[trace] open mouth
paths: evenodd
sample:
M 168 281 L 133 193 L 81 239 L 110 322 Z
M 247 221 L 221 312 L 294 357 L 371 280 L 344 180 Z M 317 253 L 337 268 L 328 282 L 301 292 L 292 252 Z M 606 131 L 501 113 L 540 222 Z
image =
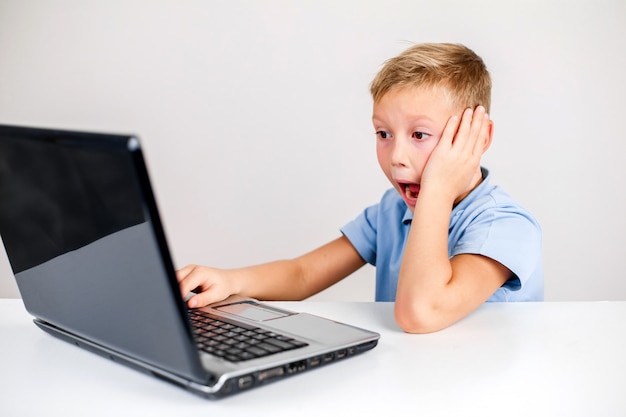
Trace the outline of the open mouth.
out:
M 406 199 L 413 202 L 417 200 L 418 194 L 419 194 L 420 186 L 419 184 L 399 184 L 402 190 L 403 188 L 404 192 L 404 195 Z

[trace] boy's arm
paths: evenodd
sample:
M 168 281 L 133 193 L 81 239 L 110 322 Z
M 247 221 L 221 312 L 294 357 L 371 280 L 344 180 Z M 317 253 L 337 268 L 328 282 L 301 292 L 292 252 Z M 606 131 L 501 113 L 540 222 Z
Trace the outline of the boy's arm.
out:
M 233 294 L 237 294 L 264 300 L 301 300 L 327 288 L 363 266 L 365 262 L 344 235 L 321 247 L 294 259 L 277 261 L 245 268 L 225 270 L 195 265 L 189 265 L 176 272 L 183 297 L 193 290 L 200 289 L 199 293 L 188 300 L 189 307 L 199 307 L 222 300 Z
M 396 320 L 404 331 L 412 333 L 425 333 L 439 330 L 450 325 L 471 312 L 489 298 L 510 276 L 511 272 L 495 260 L 479 255 L 464 254 L 448 259 L 448 229 L 453 206 L 468 194 L 480 181 L 480 158 L 490 140 L 490 122 L 482 107 L 474 111 L 466 110 L 459 125 L 458 118 L 453 117 L 447 125 L 438 145 L 434 150 L 425 168 L 399 275 L 395 308 Z

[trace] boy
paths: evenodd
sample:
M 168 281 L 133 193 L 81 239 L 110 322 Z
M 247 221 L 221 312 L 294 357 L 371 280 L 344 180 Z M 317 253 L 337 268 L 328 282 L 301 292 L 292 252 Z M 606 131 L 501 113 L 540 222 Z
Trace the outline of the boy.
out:
M 386 63 L 370 85 L 373 102 L 373 123 L 376 134 L 378 163 L 394 188 L 385 193 L 378 204 L 368 208 L 358 217 L 343 228 L 341 237 L 301 257 L 228 271 L 190 264 L 177 272 L 182 293 L 186 294 L 195 289 L 201 291 L 187 301 L 190 308 L 197 307 L 221 300 L 232 294 L 272 300 L 296 300 L 308 297 L 336 283 L 368 262 L 376 266 L 376 301 L 395 301 L 395 319 L 404 332 L 425 333 L 440 330 L 461 319 L 486 301 L 537 301 L 543 299 L 543 276 L 541 254 L 541 230 L 534 218 L 498 187 L 489 185 L 489 172 L 480 166 L 480 158 L 490 145 L 493 133 L 493 123 L 488 116 L 491 88 L 490 76 L 481 58 L 465 46 L 450 44 L 417 44 Z

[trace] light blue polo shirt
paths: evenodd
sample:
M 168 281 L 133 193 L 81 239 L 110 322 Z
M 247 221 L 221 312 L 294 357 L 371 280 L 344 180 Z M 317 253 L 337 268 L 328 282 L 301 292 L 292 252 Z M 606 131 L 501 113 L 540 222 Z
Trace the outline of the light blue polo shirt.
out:
M 489 171 L 483 168 L 483 181 L 453 209 L 449 226 L 448 253 L 450 258 L 459 254 L 479 254 L 495 260 L 506 266 L 514 275 L 490 297 L 489 301 L 543 301 L 542 235 L 540 226 L 531 214 L 517 203 L 499 187 L 490 185 Z M 395 301 L 398 276 L 404 250 L 413 215 L 395 189 L 389 189 L 378 204 L 367 208 L 355 219 L 340 230 L 349 240 L 364 260 L 376 267 L 376 301 Z

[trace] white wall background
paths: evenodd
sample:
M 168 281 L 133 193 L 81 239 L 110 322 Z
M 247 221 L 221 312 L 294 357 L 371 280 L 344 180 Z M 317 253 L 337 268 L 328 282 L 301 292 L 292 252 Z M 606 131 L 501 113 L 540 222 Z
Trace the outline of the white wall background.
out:
M 0 0 L 0 123 L 140 134 L 177 267 L 191 262 L 231 267 L 298 255 L 338 236 L 339 228 L 381 197 L 388 184 L 376 164 L 368 84 L 384 60 L 406 48 L 409 42 L 459 42 L 468 45 L 484 58 L 494 78 L 492 118 L 495 122 L 494 142 L 484 161 L 498 182 L 536 215 L 544 228 L 546 300 L 626 300 L 626 278 L 624 271 L 626 220 L 626 136 L 624 129 L 626 86 L 626 3 L 621 0 L 536 0 L 523 2 L 448 0 L 312 0 L 308 1 L 252 0 Z M 373 300 L 373 268 L 367 267 L 315 299 Z M 0 258 L 0 295 L 18 296 L 4 252 Z

